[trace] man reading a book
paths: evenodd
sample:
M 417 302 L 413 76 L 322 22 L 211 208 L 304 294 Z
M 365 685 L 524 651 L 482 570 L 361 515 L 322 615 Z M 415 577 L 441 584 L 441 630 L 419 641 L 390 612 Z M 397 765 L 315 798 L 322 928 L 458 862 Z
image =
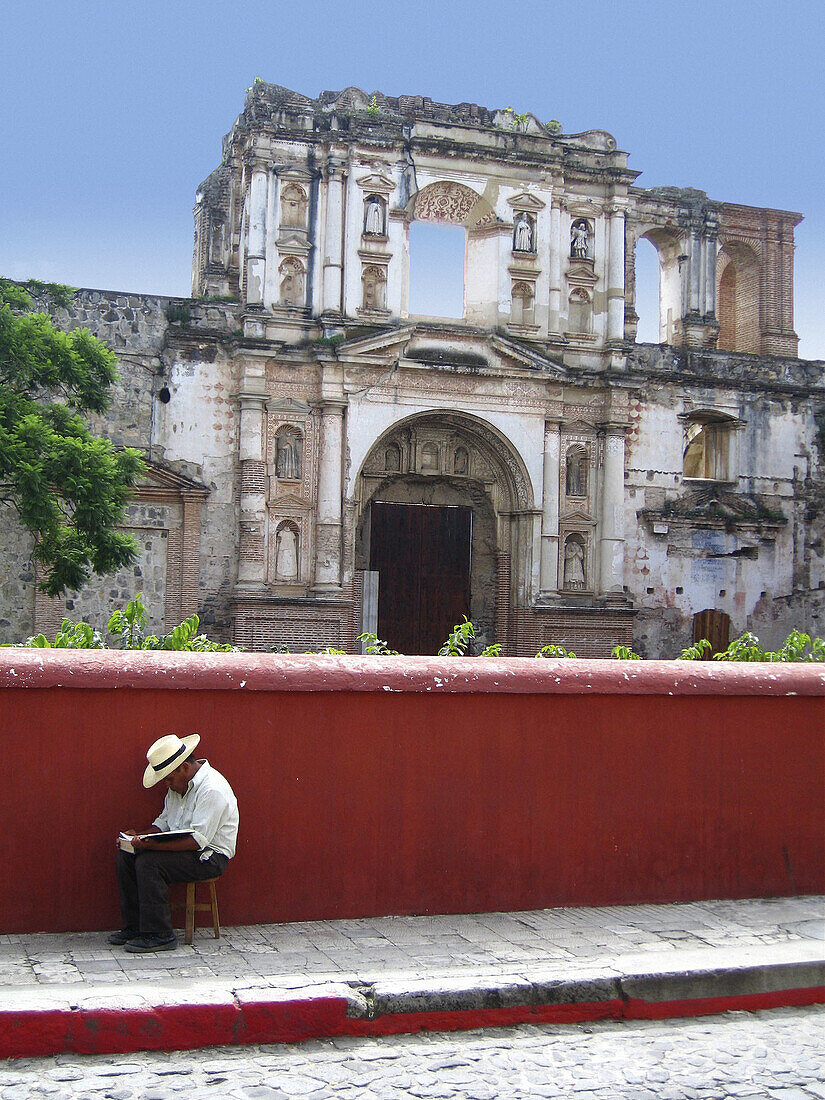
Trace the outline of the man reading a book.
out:
M 163 780 L 167 789 L 163 810 L 149 829 L 139 833 L 132 829 L 123 830 L 118 842 L 117 869 L 123 928 L 107 937 L 110 944 L 124 945 L 127 951 L 137 953 L 174 949 L 178 943 L 172 928 L 168 889 L 171 882 L 201 880 L 220 876 L 235 852 L 239 816 L 236 800 L 228 781 L 204 759 L 195 759 L 192 755 L 201 738 L 196 733 L 180 738 L 172 733 L 157 740 L 147 751 L 148 764 L 143 777 L 143 786 L 149 788 Z

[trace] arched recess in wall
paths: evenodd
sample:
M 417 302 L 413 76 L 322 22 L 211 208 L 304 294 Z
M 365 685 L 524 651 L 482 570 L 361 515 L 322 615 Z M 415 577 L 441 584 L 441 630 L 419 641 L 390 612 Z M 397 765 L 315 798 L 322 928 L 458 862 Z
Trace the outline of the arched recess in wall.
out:
M 717 345 L 722 350 L 759 354 L 761 350 L 761 269 L 758 256 L 750 246 L 742 242 L 726 242 L 720 250 L 717 261 L 716 277 L 717 281 L 717 317 L 720 327 Z
M 636 277 L 636 311 L 640 318 L 637 342 L 673 343 L 677 325 L 682 315 L 682 299 L 680 265 L 682 259 L 681 242 L 676 234 L 667 229 L 653 228 L 642 233 L 637 244 L 635 257 Z M 639 292 L 640 286 L 640 256 L 644 296 L 642 304 L 648 314 L 642 327 Z M 656 259 L 651 259 L 646 247 L 649 243 L 656 252 Z
M 435 652 L 451 627 L 466 613 L 488 641 L 502 640 L 500 616 L 525 589 L 531 573 L 533 492 L 524 464 L 512 444 L 488 423 L 461 412 L 416 414 L 392 426 L 373 442 L 356 480 L 355 569 L 379 572 L 378 626 L 407 640 L 392 647 L 408 652 Z M 453 550 L 432 556 L 433 547 L 421 544 L 422 537 L 436 543 L 441 537 L 439 524 L 464 522 L 470 538 L 466 546 L 467 608 L 446 606 L 444 622 L 437 621 L 443 596 L 461 587 L 449 570 L 462 564 L 452 560 Z M 405 599 L 403 615 L 410 620 L 420 617 L 420 638 L 430 637 L 429 647 L 412 648 L 404 629 L 382 617 L 388 600 L 401 592 Z
M 467 278 L 477 246 L 476 239 L 479 232 L 496 221 L 495 214 L 487 201 L 470 187 L 453 181 L 438 181 L 423 188 L 411 199 L 408 208 L 409 299 L 407 312 L 414 315 L 464 319 L 467 311 Z
M 636 336 L 636 341 L 640 343 L 660 343 L 660 308 L 659 304 L 661 265 L 658 251 L 653 243 L 645 237 L 638 241 L 635 252 L 635 310 L 638 318 Z

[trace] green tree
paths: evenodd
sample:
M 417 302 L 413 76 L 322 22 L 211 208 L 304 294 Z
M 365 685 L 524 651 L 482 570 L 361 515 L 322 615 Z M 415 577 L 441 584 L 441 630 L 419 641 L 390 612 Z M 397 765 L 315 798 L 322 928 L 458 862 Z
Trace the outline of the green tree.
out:
M 131 449 L 118 450 L 108 441 L 95 436 L 83 418 L 89 414 L 104 412 L 110 402 L 110 388 L 117 377 L 115 354 L 83 328 L 67 333 L 57 330 L 47 314 L 35 312 L 29 290 L 48 295 L 55 304 L 67 305 L 74 292 L 68 287 L 31 281 L 24 286 L 0 279 L 0 501 L 14 508 L 21 524 L 32 534 L 35 543 L 34 556 L 48 574 L 40 587 L 51 596 L 82 587 L 92 572 L 103 575 L 131 562 L 136 554 L 135 540 L 116 529 L 123 521 L 125 504 L 144 464 L 138 451 Z

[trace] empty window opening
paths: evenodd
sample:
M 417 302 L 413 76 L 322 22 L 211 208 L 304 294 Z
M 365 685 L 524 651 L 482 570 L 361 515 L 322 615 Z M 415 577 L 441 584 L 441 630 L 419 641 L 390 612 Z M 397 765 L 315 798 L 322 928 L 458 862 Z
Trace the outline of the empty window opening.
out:
M 658 251 L 652 243 L 643 237 L 637 244 L 635 259 L 635 309 L 638 316 L 638 322 L 636 340 L 641 343 L 660 343 L 659 287 L 661 270 Z
M 685 478 L 724 481 L 730 480 L 730 443 L 732 426 L 730 421 L 705 417 L 695 417 L 688 421 L 685 428 L 686 445 L 684 453 L 683 470 Z
M 441 225 L 428 222 L 414 222 L 410 227 L 410 298 L 409 311 L 411 315 L 452 318 L 464 318 L 466 232 L 462 226 Z

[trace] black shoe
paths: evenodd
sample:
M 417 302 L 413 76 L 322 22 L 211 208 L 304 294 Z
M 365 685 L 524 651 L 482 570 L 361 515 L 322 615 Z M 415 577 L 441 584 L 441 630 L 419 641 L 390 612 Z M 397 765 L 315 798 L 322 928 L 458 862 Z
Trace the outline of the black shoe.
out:
M 141 953 L 157 951 L 174 950 L 177 946 L 177 938 L 174 934 L 169 938 L 158 935 L 140 935 L 133 938 L 126 944 L 126 950 L 133 953 Z
M 107 943 L 118 946 L 124 945 L 139 936 L 139 931 L 136 929 L 125 928 L 111 933 L 107 938 Z

